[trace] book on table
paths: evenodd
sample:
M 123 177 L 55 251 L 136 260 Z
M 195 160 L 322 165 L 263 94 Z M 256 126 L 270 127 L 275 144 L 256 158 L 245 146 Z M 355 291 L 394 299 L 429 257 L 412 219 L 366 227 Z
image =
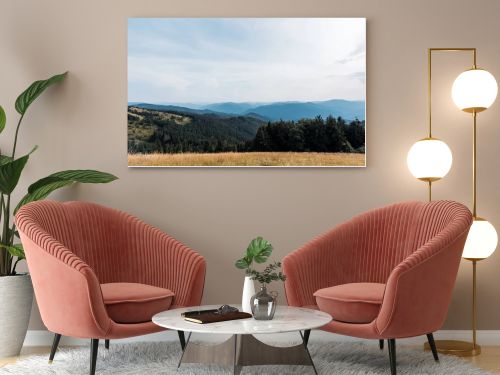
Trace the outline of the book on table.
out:
M 182 315 L 186 321 L 201 324 L 213 323 L 218 322 L 234 320 L 252 318 L 252 314 L 237 311 L 233 312 L 221 313 L 216 309 L 211 310 L 207 310 L 193 311 L 182 313 Z

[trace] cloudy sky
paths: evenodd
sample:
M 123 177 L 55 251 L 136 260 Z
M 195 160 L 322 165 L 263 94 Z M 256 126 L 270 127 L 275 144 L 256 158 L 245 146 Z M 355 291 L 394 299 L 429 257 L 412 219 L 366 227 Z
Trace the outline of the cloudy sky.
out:
M 230 101 L 235 102 L 311 101 L 334 99 L 365 100 L 366 43 L 365 20 L 360 18 L 216 19 L 153 19 L 135 18 L 128 21 L 128 100 L 153 103 L 209 103 Z

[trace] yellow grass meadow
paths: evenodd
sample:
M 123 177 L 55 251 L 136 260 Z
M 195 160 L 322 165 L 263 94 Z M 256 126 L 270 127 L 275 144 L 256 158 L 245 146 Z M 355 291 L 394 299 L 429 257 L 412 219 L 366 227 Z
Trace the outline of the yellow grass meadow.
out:
M 128 166 L 234 166 L 365 166 L 365 154 L 357 153 L 325 153 L 303 152 L 261 152 L 239 153 L 226 152 L 228 153 L 190 153 L 168 154 L 155 153 L 151 154 L 128 154 Z

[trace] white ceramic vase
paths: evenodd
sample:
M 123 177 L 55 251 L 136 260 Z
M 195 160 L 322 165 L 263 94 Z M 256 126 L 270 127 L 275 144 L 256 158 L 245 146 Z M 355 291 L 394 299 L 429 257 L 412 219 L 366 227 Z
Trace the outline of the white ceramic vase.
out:
M 242 310 L 243 312 L 252 313 L 250 301 L 253 295 L 254 296 L 255 295 L 255 291 L 254 282 L 251 278 L 250 276 L 245 276 L 242 295 Z
M 33 299 L 33 289 L 30 275 L 5 276 L 0 277 L 0 354 L 0 358 L 10 357 L 19 355 L 27 332 L 31 311 Z

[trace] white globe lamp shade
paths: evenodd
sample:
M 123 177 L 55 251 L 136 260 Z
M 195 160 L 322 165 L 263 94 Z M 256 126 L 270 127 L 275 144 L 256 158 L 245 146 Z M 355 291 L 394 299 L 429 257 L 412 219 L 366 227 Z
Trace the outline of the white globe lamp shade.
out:
M 452 154 L 450 149 L 445 142 L 435 138 L 427 138 L 416 142 L 410 149 L 407 156 L 407 164 L 410 171 L 415 178 L 425 181 L 436 181 L 444 177 L 450 171 L 452 164 Z
M 482 69 L 471 69 L 460 74 L 455 80 L 452 87 L 452 99 L 457 107 L 466 112 L 480 112 L 485 110 L 493 104 L 497 96 L 498 90 L 497 82 L 492 74 Z
M 476 217 L 478 218 L 474 218 L 473 223 L 469 231 L 462 256 L 463 258 L 470 259 L 484 259 L 489 257 L 496 249 L 498 241 L 498 235 L 493 225 L 488 221 L 482 218 Z

